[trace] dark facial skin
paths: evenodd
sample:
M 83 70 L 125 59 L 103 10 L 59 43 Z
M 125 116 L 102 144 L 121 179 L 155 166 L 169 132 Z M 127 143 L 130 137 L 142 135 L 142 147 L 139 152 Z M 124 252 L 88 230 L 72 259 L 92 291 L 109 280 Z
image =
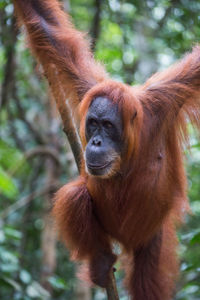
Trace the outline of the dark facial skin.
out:
M 92 102 L 88 111 L 86 118 L 86 133 L 87 145 L 85 155 L 86 165 L 88 173 L 92 175 L 99 176 L 105 176 L 110 174 L 114 165 L 119 157 L 121 153 L 122 149 L 122 119 L 119 111 L 117 105 L 113 103 L 110 99 L 103 97 L 96 97 Z

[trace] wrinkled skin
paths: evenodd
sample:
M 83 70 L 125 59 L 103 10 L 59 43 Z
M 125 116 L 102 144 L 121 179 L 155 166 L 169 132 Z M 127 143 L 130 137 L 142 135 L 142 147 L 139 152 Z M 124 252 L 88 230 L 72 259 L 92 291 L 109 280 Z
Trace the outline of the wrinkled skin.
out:
M 91 105 L 88 111 L 86 119 L 86 136 L 88 144 L 87 145 L 85 154 L 86 164 L 87 169 L 89 174 L 97 176 L 102 176 L 108 173 L 116 159 L 121 153 L 122 149 L 122 145 L 121 141 L 122 137 L 122 119 L 117 106 L 112 103 L 108 98 L 98 97 L 92 101 Z

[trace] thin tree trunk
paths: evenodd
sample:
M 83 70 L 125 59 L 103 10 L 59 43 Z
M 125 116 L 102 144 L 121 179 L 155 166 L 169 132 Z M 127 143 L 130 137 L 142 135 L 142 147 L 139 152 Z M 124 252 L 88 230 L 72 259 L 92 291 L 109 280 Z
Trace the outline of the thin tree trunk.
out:
M 49 291 L 50 295 L 52 292 L 52 288 L 49 282 L 48 283 L 48 278 L 54 274 L 56 266 L 56 251 L 57 237 L 52 217 L 50 211 L 53 195 L 52 193 L 47 193 L 44 199 L 44 215 L 43 219 L 44 223 L 44 226 L 41 237 L 42 262 L 41 275 L 41 283 L 45 289 Z M 58 176 L 58 166 L 52 158 L 48 158 L 46 161 L 46 168 L 47 172 L 46 173 L 47 179 L 46 184 L 49 185 L 57 180 Z
M 78 280 L 77 281 L 75 291 L 75 299 L 78 300 L 90 300 L 92 299 L 92 295 L 90 287 L 83 282 Z
M 55 270 L 56 266 L 56 252 L 57 236 L 53 219 L 50 212 L 51 212 L 53 197 L 56 190 L 52 190 L 51 192 L 46 194 L 44 198 L 44 217 L 43 215 L 44 226 L 41 237 L 42 262 L 41 273 L 41 283 L 44 288 L 51 294 L 52 292 L 52 288 L 48 280 L 48 278 L 54 275 Z M 46 106 L 47 121 L 47 125 L 49 129 L 48 136 L 49 140 L 48 143 L 52 149 L 52 152 L 56 153 L 59 146 L 59 142 L 57 138 L 58 134 L 54 127 L 56 122 L 58 122 L 57 117 L 56 109 L 54 103 L 50 103 L 52 104 Z M 46 184 L 47 186 L 55 184 L 59 179 L 61 172 L 61 166 L 55 158 L 54 156 L 46 156 L 45 166 L 46 168 Z

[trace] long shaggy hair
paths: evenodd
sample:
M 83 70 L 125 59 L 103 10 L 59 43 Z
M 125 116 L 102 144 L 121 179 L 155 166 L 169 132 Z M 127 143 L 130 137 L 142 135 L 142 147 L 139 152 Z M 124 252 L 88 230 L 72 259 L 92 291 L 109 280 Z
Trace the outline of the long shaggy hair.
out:
M 57 0 L 14 0 L 19 22 L 25 25 L 31 50 L 43 67 L 45 74 L 49 80 L 52 90 L 60 108 L 64 107 L 67 97 L 80 126 L 80 134 L 83 150 L 86 146 L 85 127 L 86 116 L 90 105 L 94 98 L 101 96 L 109 98 L 119 109 L 123 122 L 123 150 L 109 175 L 104 178 L 87 175 L 83 160 L 80 177 L 73 182 L 66 185 L 57 192 L 53 212 L 59 230 L 64 241 L 71 252 L 73 258 L 88 262 L 91 280 L 103 287 L 107 285 L 108 275 L 116 258 L 112 251 L 112 241 L 120 242 L 126 256 L 127 268 L 126 285 L 130 293 L 135 300 L 170 300 L 174 290 L 174 285 L 178 272 L 176 249 L 177 245 L 175 230 L 176 225 L 180 222 L 188 209 L 186 176 L 183 165 L 183 143 L 188 140 L 187 124 L 188 120 L 199 129 L 200 123 L 200 49 L 198 45 L 179 62 L 166 71 L 153 75 L 143 86 L 133 87 L 113 81 L 109 78 L 102 66 L 93 59 L 88 42 L 83 34 L 76 30 L 71 23 L 69 16 L 65 14 Z

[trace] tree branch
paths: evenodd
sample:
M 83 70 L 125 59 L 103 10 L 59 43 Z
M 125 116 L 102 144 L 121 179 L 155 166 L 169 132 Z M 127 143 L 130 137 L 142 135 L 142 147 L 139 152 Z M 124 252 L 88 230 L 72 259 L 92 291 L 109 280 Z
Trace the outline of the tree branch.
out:
M 22 198 L 13 204 L 11 205 L 3 211 L 2 212 L 0 215 L 0 219 L 4 219 L 17 210 L 30 202 L 34 199 L 34 198 L 43 196 L 48 193 L 57 189 L 58 189 L 59 185 L 52 182 L 52 183 L 45 187 L 37 191 L 32 193 L 29 195 Z
M 56 164 L 60 165 L 60 161 L 58 155 L 58 153 L 54 148 L 45 146 L 39 146 L 30 150 L 25 153 L 25 157 L 24 157 L 26 160 L 32 158 L 36 156 L 50 156 L 56 163 Z
M 6 62 L 4 68 L 4 76 L 2 84 L 2 88 L 0 102 L 0 108 L 5 106 L 7 103 L 9 99 L 10 92 L 12 88 L 14 81 L 15 58 L 15 46 L 17 39 L 17 31 L 15 27 L 15 17 L 12 17 L 10 26 L 5 25 L 5 30 L 7 34 L 3 41 L 4 44 L 6 49 Z
M 71 110 L 67 102 L 67 98 L 61 84 L 57 81 L 54 79 L 57 78 L 57 72 L 58 72 L 55 66 L 49 66 L 45 67 L 43 64 L 44 72 L 45 70 L 45 75 L 48 81 L 54 98 L 56 102 L 57 108 L 60 114 L 63 124 L 63 130 L 65 133 L 67 137 L 73 153 L 76 163 L 78 169 L 80 172 L 82 157 L 82 150 L 79 136 L 73 119 Z
M 116 282 L 114 274 L 114 273 L 113 271 L 110 275 L 108 286 L 107 285 L 106 291 L 108 300 L 119 300 L 119 298 L 117 290 Z
M 101 29 L 100 25 L 101 17 L 102 5 L 104 1 L 102 0 L 96 0 L 94 1 L 95 7 L 95 13 L 92 24 L 90 32 L 90 34 L 92 38 L 92 44 L 91 48 L 93 52 L 94 51 L 96 46 L 97 41 L 100 34 L 100 29 Z
M 58 153 L 53 147 L 43 146 L 39 146 L 25 152 L 23 158 L 20 160 L 12 167 L 8 170 L 8 173 L 10 177 L 14 175 L 19 168 L 23 165 L 25 161 L 29 160 L 37 156 L 41 156 L 50 157 L 56 164 L 56 165 L 60 167 L 61 163 L 60 162 Z

